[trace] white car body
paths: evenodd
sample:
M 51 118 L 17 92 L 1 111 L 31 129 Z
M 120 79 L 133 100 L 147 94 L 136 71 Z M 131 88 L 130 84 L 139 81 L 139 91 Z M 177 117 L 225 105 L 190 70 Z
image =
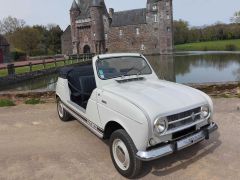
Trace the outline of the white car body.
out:
M 213 110 L 213 103 L 209 96 L 200 91 L 187 86 L 163 80 L 159 80 L 153 69 L 151 68 L 153 74 L 141 75 L 142 80 L 136 81 L 131 81 L 132 78 L 139 78 L 139 75 L 128 77 L 120 77 L 107 80 L 103 80 L 99 77 L 96 66 L 97 60 L 102 59 L 116 57 L 142 57 L 148 62 L 146 58 L 139 54 L 107 54 L 96 56 L 92 59 L 92 64 L 97 88 L 93 91 L 85 109 L 71 101 L 71 92 L 69 88 L 68 80 L 60 77 L 58 80 L 56 91 L 56 96 L 61 99 L 65 110 L 81 122 L 100 138 L 106 137 L 106 130 L 109 124 L 116 123 L 120 125 L 128 134 L 131 138 L 137 150 L 136 157 L 144 161 L 152 160 L 172 153 L 177 150 L 184 148 L 208 138 L 210 133 L 217 129 L 217 125 L 212 122 Z M 182 121 L 186 118 L 190 119 L 193 118 L 193 122 L 171 129 L 166 129 L 162 134 L 157 134 L 154 130 L 154 123 L 158 117 L 169 117 L 173 115 L 180 114 L 194 109 L 203 107 L 208 106 L 210 111 L 208 117 L 194 120 L 200 114 L 194 113 L 187 117 L 181 118 L 176 121 Z M 194 127 L 193 133 L 187 136 L 183 136 L 173 139 L 176 133 L 182 131 Z M 155 145 L 162 144 L 161 148 Z M 122 79 L 124 83 L 119 83 Z

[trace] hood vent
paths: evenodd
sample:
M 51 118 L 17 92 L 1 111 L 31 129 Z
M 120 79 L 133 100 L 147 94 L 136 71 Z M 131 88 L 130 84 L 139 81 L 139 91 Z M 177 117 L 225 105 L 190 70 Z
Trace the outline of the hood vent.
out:
M 146 79 L 144 77 L 140 77 L 138 78 L 131 78 L 127 79 L 117 80 L 116 81 L 121 84 L 124 83 L 135 81 L 141 81 Z

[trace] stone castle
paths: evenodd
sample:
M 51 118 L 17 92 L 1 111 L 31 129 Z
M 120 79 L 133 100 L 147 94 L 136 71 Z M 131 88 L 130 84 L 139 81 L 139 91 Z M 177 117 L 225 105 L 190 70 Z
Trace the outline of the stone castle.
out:
M 104 0 L 78 0 L 78 3 L 74 0 L 71 7 L 70 12 L 71 25 L 66 29 L 62 36 L 62 54 L 71 54 L 94 53 L 98 54 L 103 53 L 128 52 L 135 52 L 145 54 L 171 54 L 173 50 L 173 19 L 172 0 L 147 0 L 146 8 L 115 12 L 113 8 L 107 9 Z

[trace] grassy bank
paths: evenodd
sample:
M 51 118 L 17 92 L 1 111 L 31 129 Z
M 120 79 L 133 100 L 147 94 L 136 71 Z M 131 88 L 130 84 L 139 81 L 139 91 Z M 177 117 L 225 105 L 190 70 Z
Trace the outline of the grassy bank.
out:
M 28 73 L 30 70 L 29 66 L 24 66 L 26 67 L 20 67 L 15 69 L 16 74 L 19 74 Z M 32 67 L 32 71 L 36 71 L 43 70 L 44 68 L 44 66 L 42 65 L 33 65 Z M 3 77 L 8 75 L 8 73 L 6 69 L 2 69 L 4 70 L 0 70 L 0 77 Z M 55 63 L 48 63 L 50 64 L 46 64 L 46 69 L 55 68 Z M 73 60 L 73 61 L 72 63 L 72 59 L 71 61 L 66 61 L 66 65 L 74 64 L 77 63 L 77 60 Z M 60 67 L 64 66 L 64 62 L 60 61 L 62 62 L 57 62 L 57 67 Z
M 236 40 L 231 40 L 213 41 L 205 42 L 193 43 L 178 45 L 175 46 L 176 51 L 240 51 L 240 39 Z

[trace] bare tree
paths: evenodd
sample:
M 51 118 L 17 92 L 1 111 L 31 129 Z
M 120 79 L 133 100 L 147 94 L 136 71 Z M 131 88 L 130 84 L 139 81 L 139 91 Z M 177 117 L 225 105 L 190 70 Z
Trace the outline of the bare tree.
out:
M 25 25 L 26 24 L 24 20 L 15 18 L 16 17 L 14 17 L 9 16 L 5 18 L 1 21 L 0 22 L 0 34 L 8 34 L 12 33 L 18 29 L 21 28 L 23 28 Z
M 233 17 L 231 17 L 230 21 L 233 23 L 240 23 L 240 11 L 236 12 L 235 12 Z

